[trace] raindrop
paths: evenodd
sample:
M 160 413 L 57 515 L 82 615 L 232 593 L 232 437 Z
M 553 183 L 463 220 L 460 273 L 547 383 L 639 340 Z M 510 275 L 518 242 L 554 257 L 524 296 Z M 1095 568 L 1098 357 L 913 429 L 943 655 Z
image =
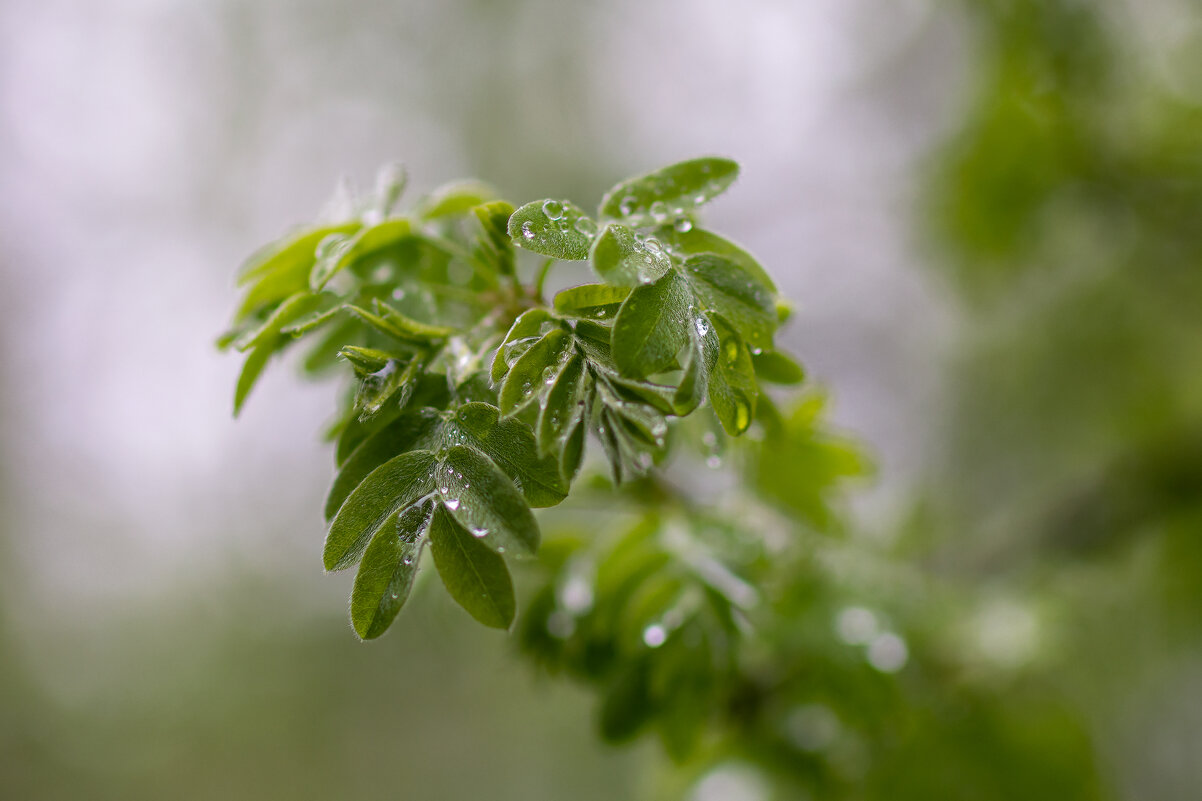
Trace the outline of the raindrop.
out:
M 665 642 L 667 638 L 667 632 L 662 625 L 656 623 L 645 628 L 643 634 L 643 640 L 646 645 L 651 648 L 657 648 Z
M 870 643 L 877 635 L 879 630 L 877 617 L 872 611 L 863 607 L 853 606 L 842 609 L 836 617 L 835 628 L 841 640 L 847 644 L 860 645 Z
M 662 201 L 654 201 L 650 207 L 650 214 L 655 222 L 661 224 L 665 222 L 668 218 L 668 210 L 666 204 Z
M 458 509 L 460 505 L 460 501 L 457 499 L 445 499 L 445 505 L 448 510 L 453 511 Z
M 695 319 L 695 325 L 698 335 L 703 337 L 708 333 L 709 329 L 708 322 L 703 318 L 699 317 Z
M 891 673 L 899 671 L 908 662 L 908 648 L 904 640 L 897 634 L 890 632 L 885 632 L 874 638 L 868 646 L 866 654 L 869 664 L 881 672 Z
M 722 458 L 716 454 L 712 454 L 706 458 L 706 467 L 716 470 L 722 467 Z
M 627 194 L 620 202 L 619 209 L 621 216 L 628 216 L 632 214 L 637 204 L 637 199 L 633 196 Z
M 527 221 L 522 224 L 521 228 L 522 236 L 527 240 L 531 240 L 535 237 L 535 233 L 533 229 L 533 225 L 531 221 Z
M 681 233 L 686 233 L 692 230 L 693 224 L 689 218 L 685 217 L 678 218 L 674 225 L 675 230 Z
M 598 230 L 597 225 L 591 218 L 581 216 L 575 221 L 574 226 L 576 231 L 590 238 L 596 235 Z
M 543 202 L 542 207 L 543 212 L 548 219 L 553 220 L 560 220 L 564 215 L 564 207 L 561 202 L 549 199 Z
M 478 539 L 486 537 L 489 533 L 488 529 L 484 528 L 472 528 L 471 533 L 474 537 Z

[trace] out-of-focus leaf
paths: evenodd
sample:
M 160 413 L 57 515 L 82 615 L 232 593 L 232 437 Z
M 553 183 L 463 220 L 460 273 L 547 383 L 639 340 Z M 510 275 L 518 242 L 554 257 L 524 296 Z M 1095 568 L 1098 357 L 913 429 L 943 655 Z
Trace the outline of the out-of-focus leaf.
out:
M 805 378 L 805 371 L 802 365 L 786 354 L 779 351 L 765 351 L 751 355 L 756 375 L 760 380 L 775 384 L 786 385 L 796 385 L 802 383 Z
M 752 255 L 739 245 L 710 231 L 695 227 L 682 231 L 672 225 L 657 230 L 656 235 L 672 250 L 686 257 L 691 255 L 714 254 L 733 262 L 746 271 L 772 292 L 776 292 L 775 284 L 767 272 Z
M 555 324 L 551 314 L 543 308 L 535 308 L 524 312 L 514 321 L 498 349 L 492 365 L 490 376 L 494 383 L 499 383 L 520 356 L 513 353 L 515 343 L 525 340 L 531 340 L 528 345 L 543 332 L 543 327 Z
M 426 344 L 443 339 L 455 332 L 453 328 L 429 325 L 412 319 L 381 302 L 376 301 L 376 311 L 372 311 L 353 305 L 347 305 L 348 310 L 372 328 L 386 335 L 403 342 L 421 344 Z
M 510 237 L 508 222 L 514 212 L 514 207 L 506 201 L 497 200 L 474 207 L 473 212 L 479 223 L 484 236 L 472 253 L 476 261 L 486 269 L 500 275 L 512 276 L 514 272 L 514 256 L 513 243 Z
M 603 198 L 600 212 L 603 217 L 620 219 L 633 225 L 663 224 L 691 209 L 707 202 L 723 192 L 736 180 L 739 169 L 735 162 L 725 158 L 705 157 L 678 163 L 620 183 L 610 190 Z
M 431 220 L 464 214 L 476 207 L 496 199 L 498 194 L 494 188 L 487 184 L 475 181 L 451 183 L 438 188 L 419 203 L 417 213 L 422 219 Z
M 358 260 L 391 246 L 410 236 L 412 228 L 409 219 L 400 218 L 385 221 L 371 227 L 360 229 L 352 235 L 331 235 L 319 244 L 316 258 L 310 272 L 309 283 L 313 291 L 319 291 L 339 272 Z
M 512 583 L 503 558 L 487 547 L 454 519 L 442 504 L 435 509 L 430 528 L 430 543 L 435 564 L 444 584 L 453 599 L 479 622 L 490 627 L 506 629 L 512 622 L 516 609 Z
M 237 416 L 271 356 L 273 351 L 270 347 L 258 347 L 250 352 L 239 375 L 235 392 L 233 414 Z

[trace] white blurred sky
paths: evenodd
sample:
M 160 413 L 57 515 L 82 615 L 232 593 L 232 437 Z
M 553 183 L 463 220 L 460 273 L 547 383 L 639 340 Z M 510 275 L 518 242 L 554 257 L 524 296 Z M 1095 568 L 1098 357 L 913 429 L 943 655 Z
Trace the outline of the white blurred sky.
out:
M 482 0 L 439 3 L 9 0 L 0 7 L 0 252 L 5 374 L 3 451 L 11 501 L 4 515 L 23 592 L 87 599 L 193 584 L 232 560 L 247 569 L 319 574 L 320 502 L 331 471 L 329 455 L 314 435 L 330 408 L 330 387 L 304 386 L 284 369 L 269 374 L 236 425 L 229 416 L 238 359 L 212 347 L 234 300 L 230 276 L 248 252 L 319 210 L 340 172 L 368 181 L 377 164 L 403 159 L 420 189 L 475 172 L 513 192 L 555 194 L 584 185 L 602 188 L 634 172 L 703 153 L 728 154 L 744 163 L 743 178 L 710 215 L 714 225 L 755 251 L 799 307 L 787 340 L 833 393 L 835 418 L 873 444 L 883 468 L 879 497 L 887 505 L 921 461 L 925 427 L 932 424 L 941 355 L 955 320 L 918 264 L 909 215 L 919 161 L 952 121 L 965 87 L 957 22 L 930 0 L 699 1 L 517 4 L 503 10 Z

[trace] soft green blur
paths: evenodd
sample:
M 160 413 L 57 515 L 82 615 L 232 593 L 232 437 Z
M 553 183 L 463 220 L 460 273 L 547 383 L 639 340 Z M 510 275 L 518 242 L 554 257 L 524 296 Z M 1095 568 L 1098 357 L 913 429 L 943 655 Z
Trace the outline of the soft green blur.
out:
M 690 7 L 585 9 L 582 4 L 455 2 L 392 17 L 386 3 L 357 2 L 351 11 L 233 2 L 153 16 L 127 2 L 104 24 L 154 26 L 152 78 L 227 104 L 176 108 L 194 137 L 167 157 L 180 184 L 155 194 L 130 175 L 92 177 L 91 195 L 71 184 L 114 146 L 119 164 L 143 164 L 108 140 L 76 161 L 49 131 L 35 128 L 68 235 L 26 212 L 19 190 L 3 190 L 5 231 L 35 231 L 50 249 L 77 238 L 111 256 L 111 264 L 80 266 L 69 249 L 42 265 L 38 240 L 0 241 L 0 311 L 5 314 L 0 396 L 0 798 L 612 799 L 651 796 L 767 801 L 749 764 L 779 772 L 778 797 L 807 798 L 802 789 L 862 780 L 869 798 L 1195 798 L 1202 781 L 1202 53 L 1202 13 L 1187 1 L 968 0 L 915 3 L 895 43 L 876 3 L 822 4 L 806 19 L 765 1 L 744 12 L 764 38 L 721 38 L 724 11 L 704 10 L 707 28 L 690 28 Z M 778 682 L 771 716 L 817 754 L 834 708 L 861 735 L 810 761 L 749 733 L 724 768 L 707 776 L 666 766 L 656 741 L 614 749 L 596 740 L 594 698 L 520 659 L 512 638 L 479 628 L 439 592 L 418 591 L 387 638 L 360 645 L 340 612 L 348 581 L 320 575 L 320 501 L 329 466 L 312 438 L 329 393 L 276 381 L 238 427 L 275 430 L 274 440 L 225 428 L 230 371 L 149 352 L 98 380 L 114 394 L 72 391 L 54 357 L 97 342 L 75 366 L 133 346 L 157 324 L 205 347 L 219 326 L 237 256 L 312 210 L 308 199 L 341 168 L 361 171 L 403 156 L 426 183 L 478 174 L 519 200 L 547 194 L 591 198 L 616 178 L 699 151 L 722 151 L 748 166 L 725 226 L 755 252 L 799 305 L 793 339 L 838 416 L 880 456 L 876 491 L 850 514 L 840 543 L 816 545 L 797 585 L 778 592 L 783 622 L 763 672 Z M 223 448 L 159 470 L 192 484 L 184 511 L 166 510 L 152 444 L 180 434 L 151 414 L 122 415 L 126 397 L 148 396 L 170 383 L 166 401 Z M 864 606 L 907 634 L 911 666 L 887 676 L 830 644 Z M 839 16 L 850 44 L 826 43 L 851 64 L 755 60 L 773 25 L 823 25 Z M 848 70 L 822 123 L 799 124 L 782 99 L 825 70 Z M 77 219 L 113 220 L 159 233 L 145 271 L 120 272 L 140 238 L 105 243 Z M 157 318 L 145 310 L 164 296 L 125 290 L 173 268 L 200 289 Z M 881 214 L 907 234 L 864 233 L 854 212 L 880 182 L 895 181 Z M 864 174 L 830 142 L 847 128 L 850 141 L 897 159 Z M 51 20 L 45 53 L 89 52 L 87 33 Z M 673 80 L 710 63 L 718 64 L 710 96 L 673 94 Z M 854 242 L 893 253 L 891 283 L 878 287 Z M 171 242 L 189 236 L 220 241 L 197 267 Z M 146 516 L 119 491 L 128 464 L 145 491 Z M 86 316 L 100 302 L 119 308 L 105 335 Z M 198 31 L 183 63 L 169 52 L 183 29 Z M 57 342 L 34 325 L 42 307 L 55 310 Z M 844 226 L 819 224 L 830 205 L 854 210 Z M 822 174 L 811 146 L 847 167 Z M 785 148 L 770 135 L 791 124 L 799 136 Z M 803 201 L 780 184 L 812 180 Z M 108 397 L 107 435 L 91 415 Z M 4 108 L 19 128 L 23 94 Z M 649 20 L 626 38 L 611 26 Z

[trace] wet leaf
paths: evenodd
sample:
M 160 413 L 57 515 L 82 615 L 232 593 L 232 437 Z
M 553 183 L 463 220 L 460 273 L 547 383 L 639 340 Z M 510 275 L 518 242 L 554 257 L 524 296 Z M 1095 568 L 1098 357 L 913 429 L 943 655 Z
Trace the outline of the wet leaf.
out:
M 537 549 L 540 537 L 536 521 L 527 503 L 510 478 L 486 456 L 474 448 L 459 445 L 450 448 L 440 457 L 435 476 L 435 487 L 444 505 L 459 524 L 469 529 L 473 535 L 494 551 L 532 555 Z M 355 497 L 353 493 L 347 504 Z
M 567 200 L 546 199 L 529 203 L 517 209 L 508 220 L 508 233 L 514 243 L 527 250 L 561 260 L 584 260 L 588 258 L 591 244 L 596 232 L 596 225 L 583 211 Z
M 757 349 L 770 349 L 777 322 L 777 316 L 771 291 L 747 272 L 728 259 L 710 254 L 704 254 L 686 259 L 682 270 L 704 310 L 716 312 L 730 322 L 750 347 Z
M 554 306 L 556 311 L 566 316 L 598 320 L 613 320 L 621 304 L 630 292 L 626 288 L 604 284 L 588 284 L 563 290 L 554 297 Z
M 332 521 L 326 540 L 322 561 L 328 571 L 347 568 L 357 560 L 370 539 L 393 515 L 433 492 L 435 488 L 433 472 L 436 465 L 435 455 L 428 451 L 411 451 L 397 456 L 376 469 L 351 492 Z
M 670 369 L 676 365 L 676 354 L 688 342 L 691 310 L 691 295 L 687 283 L 673 270 L 654 283 L 640 286 L 634 289 L 622 305 L 615 321 L 612 336 L 613 357 L 620 371 L 627 376 L 638 378 Z
M 671 267 L 671 259 L 657 239 L 641 240 L 633 229 L 620 223 L 610 223 L 592 245 L 590 256 L 594 271 L 607 283 L 619 286 L 634 287 L 657 280 Z
M 489 627 L 507 629 L 512 622 L 516 609 L 512 582 L 503 558 L 483 544 L 453 518 L 443 506 L 439 505 L 434 512 L 429 535 L 434 563 L 444 584 L 452 598 L 476 620 Z
M 713 157 L 705 157 L 678 163 L 620 183 L 608 192 L 602 200 L 601 216 L 620 220 L 632 225 L 663 224 L 691 209 L 707 202 L 723 192 L 736 179 L 739 169 L 737 164 L 729 159 Z
M 410 594 L 435 504 L 428 501 L 403 510 L 393 520 L 393 524 L 382 526 L 374 536 L 364 552 L 353 586 L 350 604 L 351 621 L 356 633 L 363 639 L 373 639 L 384 633 L 391 624 Z

